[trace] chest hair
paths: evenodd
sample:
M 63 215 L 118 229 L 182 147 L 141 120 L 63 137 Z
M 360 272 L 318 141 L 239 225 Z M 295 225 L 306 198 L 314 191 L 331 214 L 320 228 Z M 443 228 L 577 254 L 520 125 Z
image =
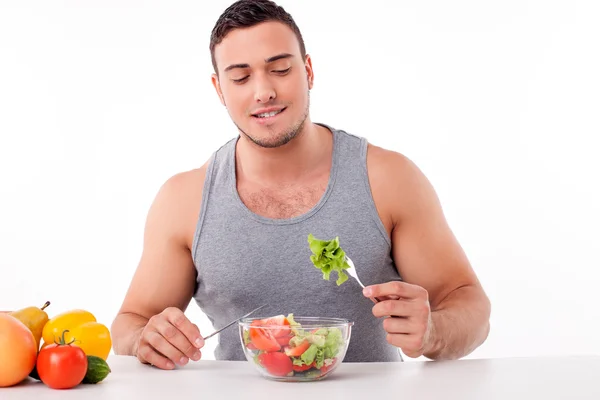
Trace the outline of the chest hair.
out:
M 283 219 L 295 217 L 306 213 L 318 203 L 325 192 L 327 185 L 327 180 L 319 180 L 319 182 L 310 185 L 306 185 L 276 189 L 261 187 L 252 187 L 244 185 L 238 188 L 239 195 L 243 203 L 253 212 L 264 217 L 278 219 Z

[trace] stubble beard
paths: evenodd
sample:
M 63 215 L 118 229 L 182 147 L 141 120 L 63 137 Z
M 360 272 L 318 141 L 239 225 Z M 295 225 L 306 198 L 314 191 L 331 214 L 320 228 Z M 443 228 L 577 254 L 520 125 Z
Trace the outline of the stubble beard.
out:
M 285 131 L 272 139 L 262 139 L 253 137 L 236 124 L 236 126 L 241 133 L 248 139 L 256 145 L 263 148 L 277 148 L 285 145 L 298 136 L 302 131 L 309 114 L 310 98 L 310 92 L 309 90 L 308 95 L 307 105 L 302 115 L 299 120 Z

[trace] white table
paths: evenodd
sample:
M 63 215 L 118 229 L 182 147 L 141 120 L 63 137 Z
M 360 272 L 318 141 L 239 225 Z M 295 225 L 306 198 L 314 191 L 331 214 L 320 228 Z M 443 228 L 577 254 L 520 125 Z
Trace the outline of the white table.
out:
M 246 362 L 202 360 L 171 371 L 160 370 L 140 363 L 132 357 L 112 356 L 107 359 L 113 372 L 102 382 L 96 385 L 83 385 L 67 390 L 53 390 L 38 382 L 31 380 L 11 388 L 0 388 L 0 400 L 27 399 L 166 399 L 168 395 L 176 399 L 258 399 L 263 400 L 272 399 L 365 399 L 369 396 L 379 400 L 396 399 L 490 400 L 497 399 L 523 400 L 528 399 L 559 399 L 564 400 L 587 399 L 600 400 L 600 357 L 594 356 L 543 358 L 515 358 L 437 362 L 427 361 L 396 363 L 343 363 L 327 379 L 317 382 L 294 383 L 270 381 L 262 377 Z

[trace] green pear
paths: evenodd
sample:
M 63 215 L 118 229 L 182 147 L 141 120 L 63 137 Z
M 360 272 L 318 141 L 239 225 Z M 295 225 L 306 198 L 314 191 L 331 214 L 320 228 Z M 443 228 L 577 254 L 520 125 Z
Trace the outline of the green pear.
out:
M 48 300 L 41 308 L 33 306 L 14 311 L 9 314 L 11 315 L 19 320 L 29 328 L 33 334 L 36 341 L 38 350 L 40 345 L 43 329 L 49 319 L 48 314 L 43 310 L 51 304 Z

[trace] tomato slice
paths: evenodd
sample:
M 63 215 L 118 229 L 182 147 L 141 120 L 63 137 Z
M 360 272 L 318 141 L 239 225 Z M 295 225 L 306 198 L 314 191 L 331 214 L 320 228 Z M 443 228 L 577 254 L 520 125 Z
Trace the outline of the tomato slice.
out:
M 274 337 L 278 338 L 279 337 L 283 337 L 289 335 L 291 331 L 290 323 L 284 315 L 280 315 L 260 320 L 260 325 L 267 327 Z
M 291 359 L 283 353 L 279 352 L 274 352 L 270 353 L 263 353 L 259 355 L 258 359 L 261 365 L 264 366 L 269 373 L 275 376 L 285 376 L 293 371 L 293 364 Z
M 287 356 L 294 357 L 298 357 L 302 355 L 310 346 L 310 342 L 309 341 L 305 339 L 305 340 L 295 347 L 286 347 L 284 351 Z
M 250 342 L 245 346 L 250 350 L 258 350 L 256 346 L 255 347 L 254 343 Z
M 263 350 L 269 352 L 277 351 L 281 349 L 281 345 L 277 341 L 270 331 L 262 328 L 258 326 L 251 326 L 256 324 L 253 322 L 249 328 L 249 333 L 250 339 L 253 345 L 259 350 Z
M 320 374 L 321 376 L 323 375 L 334 366 L 337 362 L 337 358 L 334 358 L 332 363 L 328 366 L 327 365 L 323 365 L 320 370 Z
M 299 366 L 297 365 L 293 365 L 293 370 L 297 372 L 303 372 L 315 367 L 315 362 L 312 363 L 307 365 L 303 365 Z
M 276 337 L 277 342 L 283 347 L 284 346 L 288 346 L 290 341 L 293 336 L 291 335 L 286 335 L 288 336 Z

